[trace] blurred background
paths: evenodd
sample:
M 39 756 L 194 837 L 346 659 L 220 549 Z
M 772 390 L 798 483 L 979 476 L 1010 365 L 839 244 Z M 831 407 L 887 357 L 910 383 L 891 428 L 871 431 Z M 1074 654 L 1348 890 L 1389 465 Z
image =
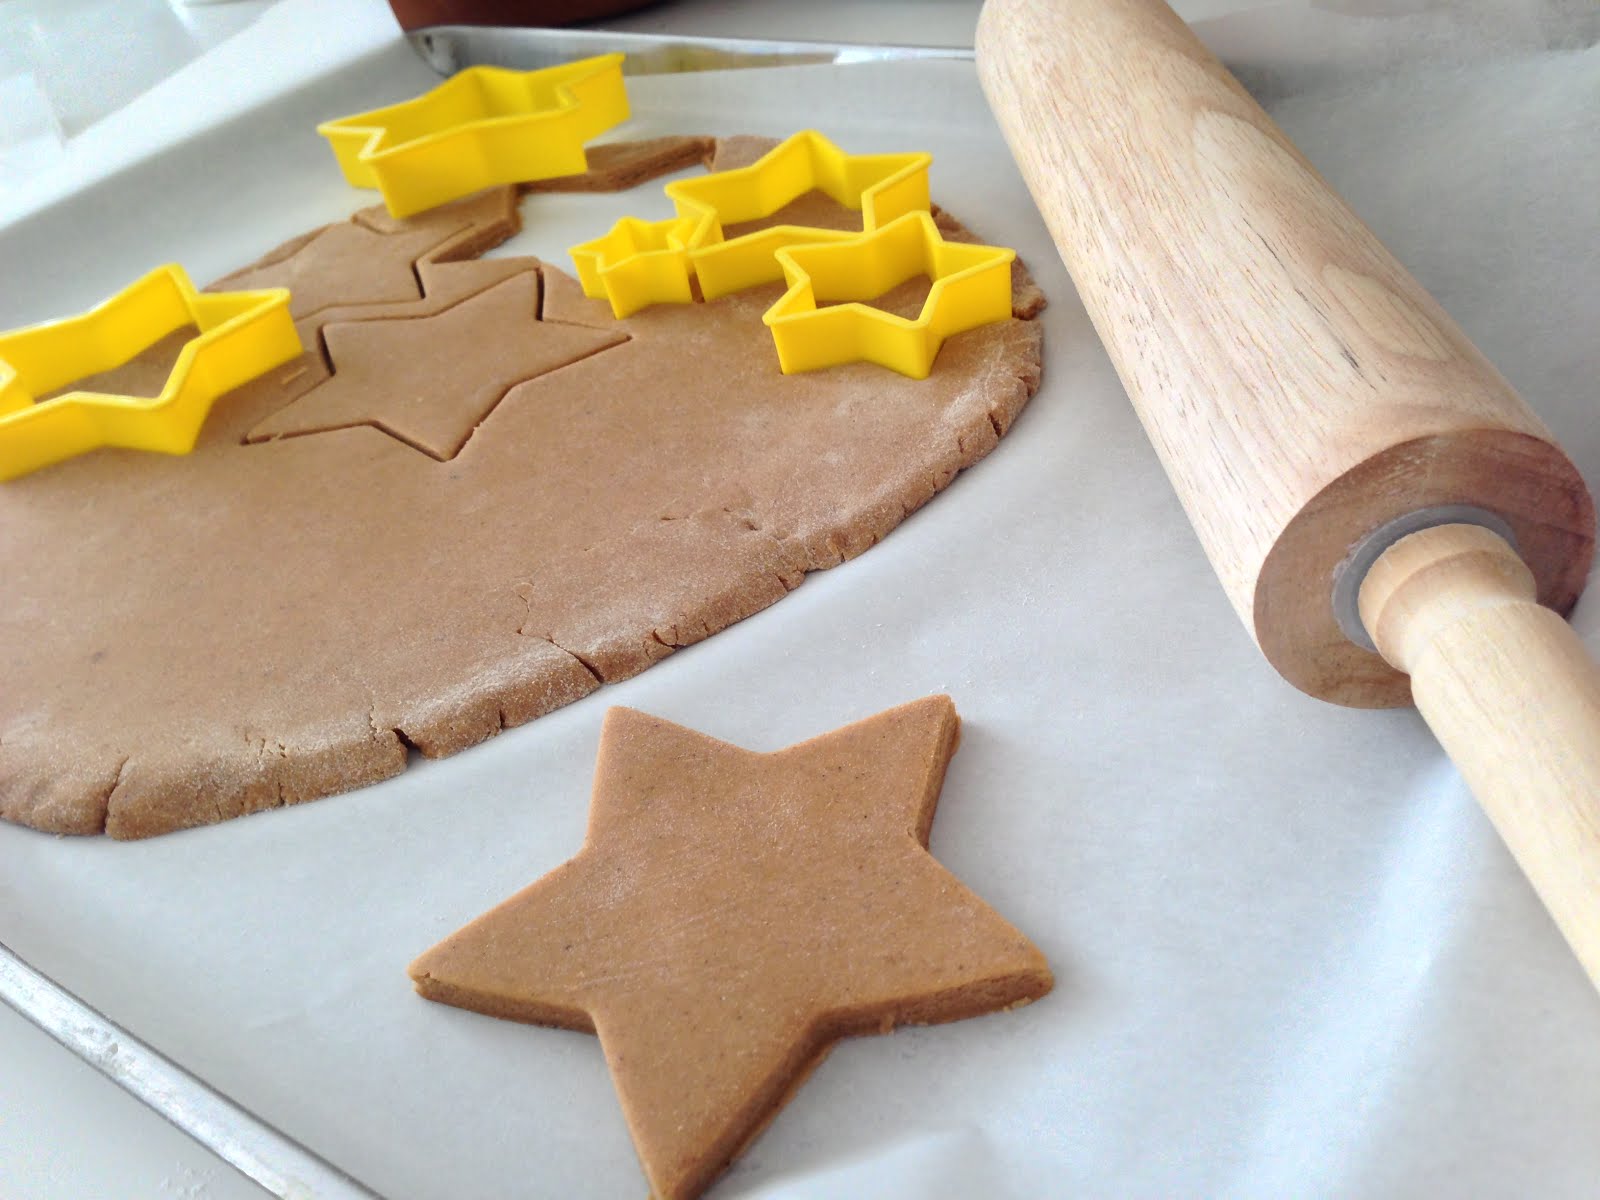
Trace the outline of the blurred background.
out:
M 210 49 L 256 21 L 278 0 L 0 0 L 0 194 L 57 163 L 71 140 Z M 981 0 L 816 0 L 804 4 L 757 0 L 393 0 L 394 9 L 406 26 L 467 20 L 538 25 L 585 23 L 618 29 L 708 36 L 835 40 L 969 47 Z M 1180 0 L 1175 6 L 1190 20 L 1253 6 L 1251 0 Z

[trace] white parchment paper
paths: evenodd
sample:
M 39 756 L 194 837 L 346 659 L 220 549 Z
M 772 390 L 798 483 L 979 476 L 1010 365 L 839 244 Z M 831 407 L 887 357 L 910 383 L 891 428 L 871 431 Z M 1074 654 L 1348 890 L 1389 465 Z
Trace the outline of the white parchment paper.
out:
M 1215 583 L 1006 154 L 968 67 L 939 65 L 794 70 L 635 80 L 633 137 L 668 131 L 785 133 L 816 125 L 853 150 L 930 149 L 935 196 L 991 240 L 1017 246 L 1049 293 L 1045 387 L 995 452 L 863 558 L 813 577 L 777 606 L 625 682 L 459 756 L 352 795 L 139 844 L 57 839 L 0 826 L 0 937 L 60 982 L 383 1193 L 399 1197 L 638 1196 L 643 1187 L 595 1040 L 477 1017 L 415 999 L 403 971 L 414 954 L 569 856 L 581 842 L 601 713 L 627 703 L 755 749 L 773 749 L 928 692 L 950 691 L 966 722 L 931 838 L 938 857 L 1042 946 L 1059 976 L 1054 994 L 1014 1014 L 843 1044 L 720 1185 L 718 1196 L 1593 1196 L 1600 1179 L 1600 1002 L 1416 715 L 1343 711 L 1299 695 L 1264 664 Z M 1527 5 L 1517 25 L 1420 9 L 1396 20 L 1321 11 L 1311 37 L 1270 19 L 1211 32 L 1294 138 L 1538 409 L 1592 481 L 1600 480 L 1600 288 L 1595 284 L 1600 50 L 1571 7 Z M 311 129 L 317 120 L 408 96 L 433 80 L 397 42 L 320 68 L 299 85 L 0 231 L 0 328 L 76 309 L 166 258 L 209 278 L 358 203 Z M 617 200 L 532 198 L 514 252 L 562 253 L 621 214 L 667 211 L 657 185 Z M 1379 69 L 1338 48 L 1382 43 Z M 1592 603 L 1579 624 L 1600 635 Z

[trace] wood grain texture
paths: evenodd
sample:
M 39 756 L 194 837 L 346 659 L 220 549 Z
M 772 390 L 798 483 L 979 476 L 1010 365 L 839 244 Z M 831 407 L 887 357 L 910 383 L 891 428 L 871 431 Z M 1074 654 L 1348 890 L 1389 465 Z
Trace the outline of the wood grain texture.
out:
M 1593 552 L 1593 504 L 1576 469 L 1509 385 L 1166 5 L 1157 0 L 989 0 L 978 26 L 978 61 L 983 87 L 1066 266 L 1232 603 L 1273 665 L 1300 689 L 1335 702 L 1373 707 L 1406 703 L 1407 679 L 1377 655 L 1350 642 L 1337 627 L 1330 603 L 1337 566 L 1365 535 L 1397 516 L 1433 505 L 1466 503 L 1502 514 L 1513 530 L 1544 603 L 1564 613 L 1580 592 Z
M 1371 568 L 1359 594 L 1363 620 L 1384 657 L 1410 675 L 1417 707 L 1461 772 L 1594 982 L 1600 986 L 1600 673 L 1575 632 L 1558 615 L 1536 602 L 1533 576 L 1509 545 L 1495 533 L 1475 526 L 1447 525 L 1415 533 L 1395 543 Z

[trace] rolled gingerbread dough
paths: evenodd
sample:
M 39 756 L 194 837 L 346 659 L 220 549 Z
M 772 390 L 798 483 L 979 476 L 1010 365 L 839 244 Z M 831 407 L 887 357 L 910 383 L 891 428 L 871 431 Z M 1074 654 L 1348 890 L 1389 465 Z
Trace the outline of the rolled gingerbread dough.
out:
M 1041 295 L 1019 268 L 1013 319 L 950 338 L 925 382 L 865 364 L 784 377 L 760 316 L 782 287 L 760 287 L 709 303 L 655 306 L 618 322 L 559 268 L 530 259 L 477 259 L 519 229 L 516 190 L 502 187 L 402 221 L 374 208 L 291 241 L 214 288 L 289 286 L 306 354 L 221 398 L 188 457 L 101 450 L 0 486 L 0 560 L 6 563 L 0 642 L 0 817 L 46 831 L 144 837 L 346 791 L 402 771 L 409 749 L 445 756 L 586 695 L 783 598 L 806 574 L 860 554 L 996 444 L 1039 384 Z M 668 138 L 651 150 L 607 159 L 634 180 L 711 152 L 719 166 L 737 165 L 772 143 Z M 104 389 L 158 389 L 174 350 L 168 343 L 93 382 Z M 849 225 L 858 215 L 808 196 L 795 203 L 810 222 Z M 616 186 L 599 166 L 587 186 Z M 941 213 L 947 236 L 969 236 Z

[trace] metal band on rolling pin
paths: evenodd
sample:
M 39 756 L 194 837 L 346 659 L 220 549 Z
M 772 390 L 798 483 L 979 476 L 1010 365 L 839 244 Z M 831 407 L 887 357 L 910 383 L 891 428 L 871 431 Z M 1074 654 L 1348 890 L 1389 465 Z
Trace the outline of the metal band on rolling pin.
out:
M 1517 540 L 1511 525 L 1500 515 L 1477 506 L 1456 504 L 1432 506 L 1402 515 L 1380 526 L 1356 544 L 1335 570 L 1332 591 L 1333 612 L 1338 625 L 1352 643 L 1376 654 L 1376 647 L 1360 615 L 1358 602 L 1361 586 L 1372 566 L 1384 552 L 1405 537 L 1424 529 L 1453 524 L 1471 525 L 1488 529 L 1503 538 L 1513 549 L 1517 548 Z

